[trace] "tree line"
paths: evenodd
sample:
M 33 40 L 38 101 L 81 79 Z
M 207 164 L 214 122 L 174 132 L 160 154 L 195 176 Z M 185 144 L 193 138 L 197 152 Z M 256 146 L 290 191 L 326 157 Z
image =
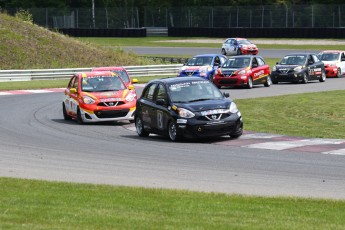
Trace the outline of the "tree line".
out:
M 147 6 L 164 7 L 208 6 L 222 6 L 245 5 L 271 5 L 275 4 L 292 5 L 303 4 L 307 5 L 316 4 L 344 4 L 344 0 L 273 0 L 177 0 L 179 1 L 173 0 L 0 0 L 0 8 L 45 8 L 49 7 L 54 8 L 69 8 L 92 7 L 139 7 L 139 8 Z

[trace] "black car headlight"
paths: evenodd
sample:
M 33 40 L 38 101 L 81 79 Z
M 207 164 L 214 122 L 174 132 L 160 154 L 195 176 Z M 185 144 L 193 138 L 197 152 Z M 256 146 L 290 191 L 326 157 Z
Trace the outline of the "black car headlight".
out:
M 196 115 L 192 112 L 186 109 L 182 108 L 178 108 L 177 111 L 179 116 L 183 118 L 191 118 L 195 116 Z

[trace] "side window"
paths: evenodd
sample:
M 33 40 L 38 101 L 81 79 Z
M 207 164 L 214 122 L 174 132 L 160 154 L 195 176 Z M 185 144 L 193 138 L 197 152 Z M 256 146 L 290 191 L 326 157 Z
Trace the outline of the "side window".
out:
M 68 85 L 68 88 L 72 88 L 74 84 L 74 82 L 76 78 L 76 76 L 73 76 L 70 81 Z
M 265 65 L 265 63 L 263 59 L 259 57 L 256 58 L 259 66 L 261 66 Z
M 258 63 L 256 58 L 253 58 L 252 63 L 252 67 L 258 67 Z
M 73 84 L 73 88 L 79 89 L 78 88 L 78 77 L 75 77 Z
M 155 83 L 153 84 L 152 84 L 146 88 L 145 92 L 143 92 L 143 97 L 149 100 L 153 100 L 154 92 L 157 84 Z
M 220 65 L 221 64 L 220 59 L 218 56 L 216 56 L 214 61 L 214 65 Z
M 167 93 L 165 88 L 164 85 L 160 84 L 158 87 L 158 91 L 157 93 L 156 100 L 160 99 L 164 99 L 166 103 L 167 101 Z
M 314 61 L 311 55 L 309 55 L 308 58 L 308 64 L 314 64 Z
M 313 61 L 316 62 L 320 62 L 319 58 L 315 55 L 312 55 Z

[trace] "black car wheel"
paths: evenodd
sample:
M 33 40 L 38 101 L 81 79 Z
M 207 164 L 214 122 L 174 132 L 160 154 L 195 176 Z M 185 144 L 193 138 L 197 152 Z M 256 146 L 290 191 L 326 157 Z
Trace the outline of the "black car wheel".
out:
M 308 77 L 306 73 L 303 74 L 302 82 L 303 84 L 307 84 L 309 80 Z
M 338 78 L 342 77 L 342 73 L 340 68 L 338 68 L 337 74 L 337 78 Z
M 272 83 L 270 76 L 268 76 L 265 83 L 264 84 L 265 87 L 269 87 Z
M 62 103 L 63 114 L 64 120 L 71 120 L 72 119 L 67 113 L 66 108 L 64 103 Z
M 149 136 L 149 132 L 147 132 L 144 128 L 143 122 L 141 118 L 142 117 L 137 116 L 139 117 L 136 117 L 135 123 L 136 131 L 138 135 L 138 136 L 145 137 Z
M 221 50 L 221 53 L 222 55 L 226 55 L 227 54 L 224 48 Z
M 237 55 L 242 55 L 241 49 L 239 47 L 237 50 Z
M 251 77 L 248 78 L 247 88 L 250 89 L 253 87 L 253 81 Z
M 319 80 L 321 82 L 325 82 L 326 78 L 326 75 L 324 70 L 322 70 L 321 77 Z
M 83 124 L 84 123 L 82 118 L 80 109 L 78 106 L 77 111 L 77 121 L 79 124 Z
M 178 133 L 177 126 L 175 122 L 174 121 L 170 121 L 168 125 L 168 134 L 171 141 L 179 141 L 180 139 L 180 135 Z
M 211 74 L 209 77 L 209 81 L 213 83 L 214 75 Z

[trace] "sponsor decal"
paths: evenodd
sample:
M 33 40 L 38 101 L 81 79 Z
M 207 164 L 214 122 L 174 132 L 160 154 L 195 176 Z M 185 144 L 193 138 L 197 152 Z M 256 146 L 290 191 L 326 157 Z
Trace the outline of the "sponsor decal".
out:
M 101 102 L 107 102 L 120 101 L 124 101 L 124 98 L 103 98 L 105 99 L 100 99 Z
M 264 70 L 261 70 L 259 71 L 255 73 L 254 72 L 254 77 L 256 77 L 264 74 Z

